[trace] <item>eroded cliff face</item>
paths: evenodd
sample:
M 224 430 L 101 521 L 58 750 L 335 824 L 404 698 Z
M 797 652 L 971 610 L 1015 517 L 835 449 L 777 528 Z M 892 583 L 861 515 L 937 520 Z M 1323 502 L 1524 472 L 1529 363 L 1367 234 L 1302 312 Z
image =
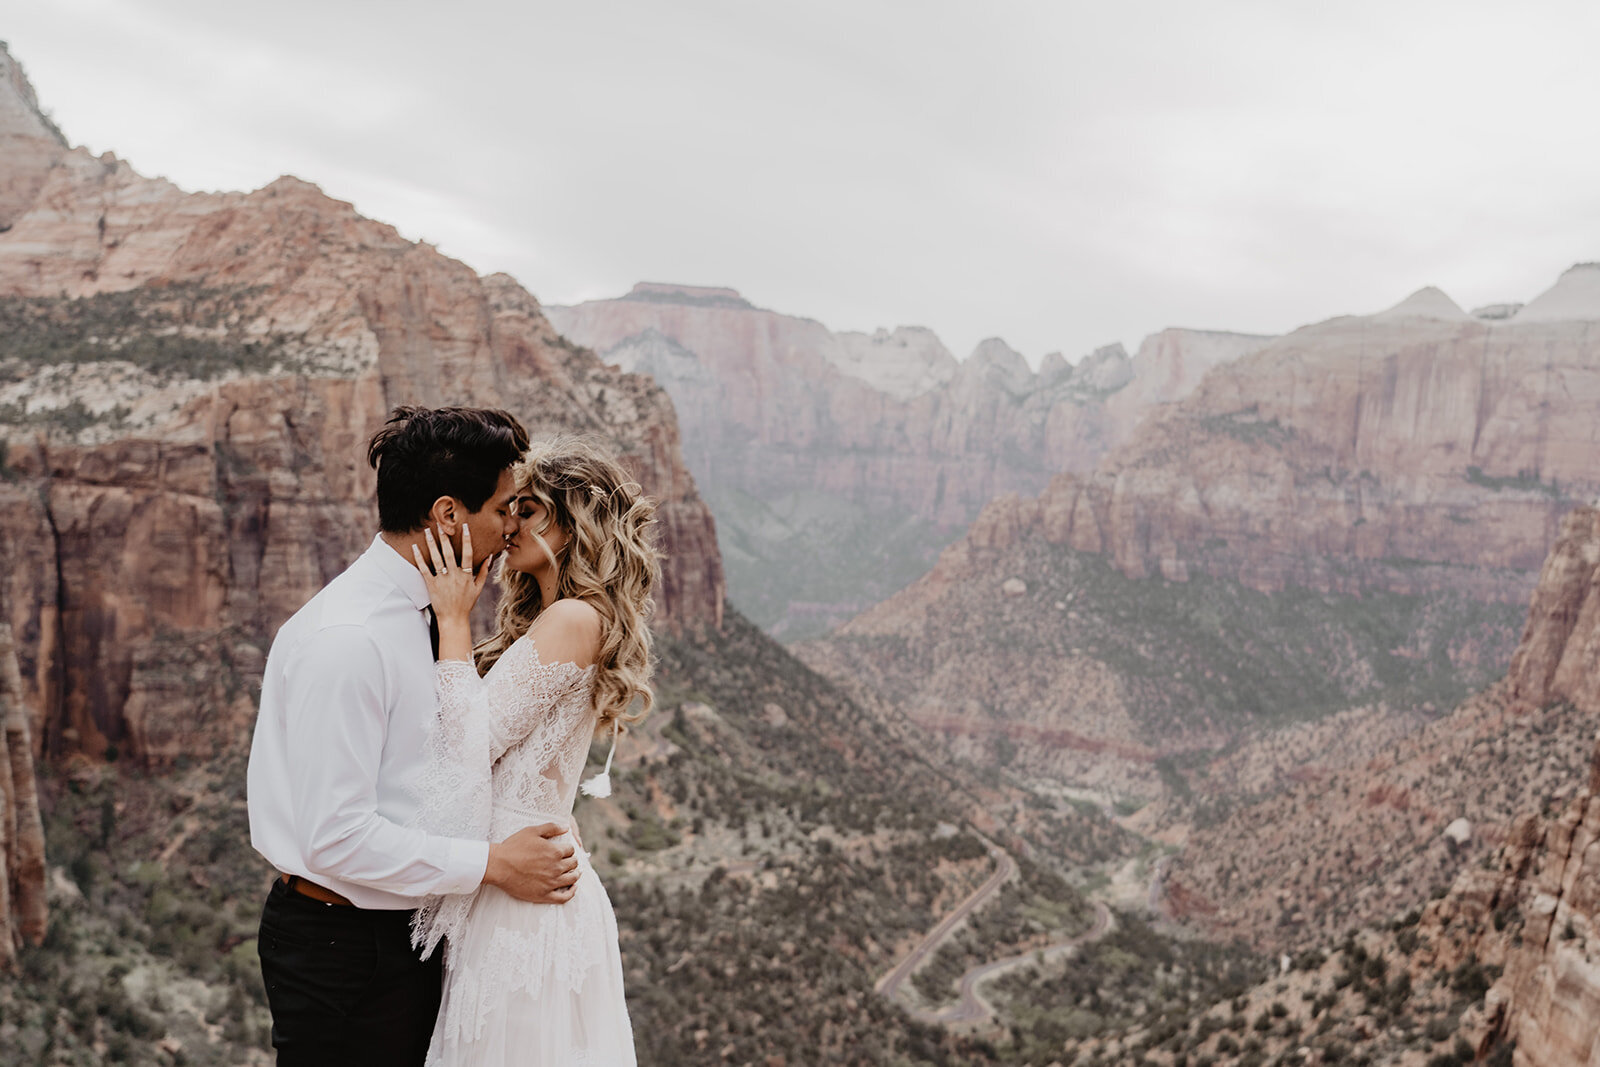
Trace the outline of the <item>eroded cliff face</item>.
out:
M 1092 474 L 1062 473 L 1037 497 L 1007 493 L 993 500 L 925 576 L 800 650 L 811 665 L 845 684 L 869 689 L 946 734 L 957 751 L 1108 789 L 1157 794 L 1155 761 L 1332 711 L 1382 704 L 1396 710 L 1450 706 L 1500 675 L 1517 644 L 1528 598 L 1563 516 L 1600 488 L 1588 445 L 1600 386 L 1600 301 L 1584 303 L 1600 267 L 1580 266 L 1510 319 L 1478 320 L 1428 291 L 1385 313 L 1309 326 L 1245 356 L 1216 364 L 1188 397 L 1152 411 L 1127 443 L 1106 455 Z M 1100 558 L 1130 583 L 1119 586 L 1085 558 Z
M 17 949 L 24 943 L 38 944 L 44 937 L 47 925 L 44 840 L 33 763 L 33 750 L 11 626 L 0 622 L 0 727 L 4 750 L 0 750 L 0 970 L 10 969 Z
M 1007 491 L 1036 491 L 1057 471 L 1090 469 L 1103 451 L 1126 436 L 1149 407 L 1185 396 L 1208 368 L 1261 346 L 1268 338 L 1172 329 L 1151 338 L 1132 359 L 1118 345 L 1094 353 L 1074 368 L 1057 355 L 1048 357 L 1037 373 L 998 338 L 983 342 L 966 361 L 957 361 L 929 330 L 907 327 L 870 334 L 830 332 L 820 323 L 754 307 L 733 291 L 642 284 L 625 298 L 548 309 L 552 322 L 564 335 L 627 367 L 648 371 L 668 389 L 684 414 L 691 468 L 707 483 L 766 493 L 817 489 L 912 509 L 935 523 L 965 525 L 988 500 Z
M 251 193 L 191 194 L 138 174 L 123 162 L 76 149 L 56 157 L 0 238 L 0 428 L 5 440 L 0 545 L 15 562 L 8 602 L 34 731 L 49 755 L 128 756 L 155 764 L 212 753 L 242 737 L 263 655 L 276 626 L 366 546 L 377 526 L 364 442 L 397 403 L 471 404 L 511 409 L 535 432 L 590 431 L 616 442 L 644 486 L 659 499 L 666 572 L 658 605 L 663 626 L 718 622 L 723 582 L 712 520 L 682 462 L 676 419 L 666 394 L 647 378 L 618 372 L 557 336 L 533 298 L 505 276 L 484 277 L 290 177 Z M 20 129 L 34 104 L 13 79 L 0 121 Z M 41 164 L 4 156 L 0 173 Z
M 1473 1045 L 1481 1051 L 1505 1042 L 1515 1042 L 1517 1067 L 1561 1067 L 1594 1063 L 1600 1054 L 1600 861 L 1595 855 L 1600 837 L 1600 798 L 1591 787 L 1553 816 L 1526 815 L 1514 826 L 1497 870 L 1464 872 L 1444 898 L 1429 905 L 1418 928 L 1430 942 L 1429 964 L 1455 967 L 1468 960 L 1500 969 L 1499 978 L 1463 1023 Z
M 1553 543 L 1561 516 L 1600 487 L 1592 460 L 1593 406 L 1600 397 L 1600 302 L 1557 301 L 1565 317 L 1532 313 L 1543 297 L 1508 320 L 1478 320 L 1415 297 L 1389 312 L 1308 326 L 1213 371 L 1188 399 L 1150 420 L 1127 446 L 1109 456 L 1091 476 L 1058 478 L 1035 503 L 992 518 L 988 526 L 1036 527 L 1051 540 L 1110 555 L 1125 574 L 1181 580 L 1195 570 L 1270 591 L 1293 585 L 1329 591 L 1471 589 L 1481 598 L 1518 604 L 1531 590 L 1538 567 Z M 1566 273 L 1551 294 L 1583 289 L 1600 267 L 1587 263 Z
M 1493 868 L 1464 870 L 1445 897 L 1428 905 L 1419 926 L 1431 965 L 1455 967 L 1468 958 L 1503 970 L 1479 1008 L 1469 1015 L 1465 1026 L 1480 1051 L 1513 1040 L 1517 1067 L 1563 1067 L 1600 1062 L 1600 747 L 1596 747 L 1586 781 L 1573 782 L 1577 795 L 1544 814 L 1528 811 L 1514 822 Z M 1600 720 L 1600 697 L 1592 677 L 1600 667 L 1600 511 L 1588 507 L 1570 516 L 1542 574 L 1523 639 L 1507 682 L 1524 707 L 1555 706 L 1586 720 L 1590 737 Z
M 0 171 L 0 230 L 10 226 L 18 215 L 32 205 L 51 168 L 66 154 L 68 146 L 60 132 L 43 113 L 20 65 L 0 46 L 0 157 L 6 164 Z
M 1171 329 L 1148 339 L 1133 358 L 1116 344 L 1069 365 L 1060 355 L 1047 356 L 1036 373 L 1000 339 L 987 340 L 960 362 L 925 328 L 833 333 L 817 322 L 754 307 L 733 290 L 643 283 L 623 298 L 547 309 L 558 330 L 623 368 L 649 374 L 671 394 L 685 430 L 687 463 L 719 515 L 735 601 L 776 634 L 788 638 L 846 619 L 926 570 L 937 552 L 999 494 L 1038 494 L 1058 471 L 1088 472 L 1106 451 L 1127 438 L 1149 410 L 1188 394 L 1208 369 L 1261 346 L 1267 337 Z M 885 582 L 883 560 L 895 561 Z

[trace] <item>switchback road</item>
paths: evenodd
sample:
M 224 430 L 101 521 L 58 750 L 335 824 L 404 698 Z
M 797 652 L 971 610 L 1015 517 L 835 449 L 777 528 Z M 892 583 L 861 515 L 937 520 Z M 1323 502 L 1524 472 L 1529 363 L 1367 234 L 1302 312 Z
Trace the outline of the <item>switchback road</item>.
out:
M 892 1001 L 896 999 L 904 982 L 947 939 L 957 926 L 1016 874 L 1015 861 L 1003 849 L 991 844 L 989 848 L 990 855 L 996 862 L 996 870 L 988 879 L 939 922 L 901 961 L 875 984 L 875 990 Z
M 1112 922 L 1110 909 L 1102 902 L 1094 902 L 1096 917 L 1090 928 L 1078 936 L 1038 949 L 974 966 L 962 975 L 959 986 L 960 995 L 956 1003 L 934 1011 L 918 1010 L 911 1012 L 920 1021 L 945 1025 L 980 1022 L 994 1016 L 994 1007 L 978 990 L 979 984 L 1004 972 L 1034 963 L 1042 957 L 1043 962 L 1048 962 L 1086 943 L 1097 940 L 1110 931 Z
M 993 1008 L 977 991 L 978 984 L 1005 971 L 1032 962 L 1040 955 L 1049 960 L 1105 935 L 1111 928 L 1111 913 L 1103 903 L 1095 902 L 1096 919 L 1088 930 L 1075 937 L 1039 949 L 974 966 L 961 976 L 959 997 L 956 1003 L 937 1010 L 911 1009 L 911 1014 L 920 1021 L 937 1024 L 968 1023 L 981 1021 L 993 1015 Z M 990 855 L 996 862 L 996 870 L 987 880 L 948 914 L 893 968 L 875 983 L 876 991 L 892 1001 L 897 999 L 905 982 L 950 936 L 958 925 L 995 894 L 1016 872 L 1015 861 L 1002 849 L 990 843 Z

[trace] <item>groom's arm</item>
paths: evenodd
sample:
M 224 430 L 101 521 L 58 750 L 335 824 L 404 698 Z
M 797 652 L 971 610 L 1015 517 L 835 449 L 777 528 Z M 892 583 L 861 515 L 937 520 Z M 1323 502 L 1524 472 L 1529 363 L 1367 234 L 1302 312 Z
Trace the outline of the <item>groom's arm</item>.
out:
M 518 898 L 539 903 L 562 903 L 571 897 L 578 875 L 573 846 L 553 840 L 567 828 L 553 823 L 523 830 L 498 843 L 442 837 L 393 823 L 376 812 L 377 777 L 388 729 L 384 667 L 376 642 L 363 627 L 344 625 L 324 628 L 304 644 L 284 675 L 288 751 L 294 755 L 290 784 L 295 834 L 312 873 L 410 897 L 471 892 L 481 884 L 493 885 Z
M 285 724 L 291 763 L 289 770 L 295 836 L 313 876 L 322 875 L 405 896 L 472 892 L 482 881 L 488 865 L 489 846 L 486 842 L 437 837 L 417 828 L 398 825 L 376 812 L 378 771 L 388 732 L 385 667 L 374 637 L 359 625 L 326 626 L 305 642 L 285 670 Z

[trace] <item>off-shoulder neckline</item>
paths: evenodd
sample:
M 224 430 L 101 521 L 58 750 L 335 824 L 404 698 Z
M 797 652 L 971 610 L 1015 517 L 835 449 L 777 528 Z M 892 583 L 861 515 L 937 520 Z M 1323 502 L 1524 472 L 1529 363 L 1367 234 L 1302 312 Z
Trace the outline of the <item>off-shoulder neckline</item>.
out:
M 537 665 L 551 668 L 565 667 L 582 674 L 594 671 L 597 665 L 592 663 L 584 667 L 579 667 L 574 661 L 566 660 L 546 661 L 542 656 L 535 640 L 530 630 L 519 637 L 513 644 L 526 642 L 532 652 L 534 660 Z

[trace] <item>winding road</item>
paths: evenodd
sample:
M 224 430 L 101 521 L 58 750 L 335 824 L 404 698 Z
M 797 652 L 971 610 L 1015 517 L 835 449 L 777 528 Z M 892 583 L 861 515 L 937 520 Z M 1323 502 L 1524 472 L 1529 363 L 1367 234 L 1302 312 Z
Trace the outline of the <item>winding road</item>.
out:
M 956 1003 L 937 1009 L 908 1009 L 913 1017 L 922 1022 L 942 1025 L 980 1022 L 994 1015 L 994 1008 L 978 991 L 979 984 L 1001 973 L 1033 962 L 1041 955 L 1047 961 L 1103 936 L 1111 929 L 1112 919 L 1110 909 L 1097 900 L 1095 921 L 1087 931 L 1072 938 L 1038 949 L 977 965 L 967 970 L 961 977 L 959 985 L 960 994 Z M 894 967 L 875 983 L 875 990 L 892 1001 L 897 999 L 904 983 L 944 942 L 962 921 L 997 892 L 1016 872 L 1015 861 L 1002 849 L 990 843 L 990 855 L 996 862 L 996 872 L 946 916 Z
M 980 984 L 1007 971 L 1035 963 L 1042 956 L 1044 962 L 1049 962 L 1086 943 L 1097 940 L 1110 931 L 1112 923 L 1111 912 L 1105 904 L 1097 901 L 1093 903 L 1096 913 L 1095 921 L 1087 931 L 1074 937 L 1048 946 L 975 966 L 962 975 L 959 986 L 960 995 L 955 1003 L 936 1010 L 913 1010 L 911 1014 L 920 1021 L 945 1025 L 982 1022 L 994 1016 L 995 1008 L 978 990 Z
M 1016 864 L 1009 854 L 997 846 L 989 844 L 990 857 L 996 861 L 996 870 L 989 878 L 947 915 L 892 969 L 875 983 L 875 990 L 891 1000 L 896 999 L 903 984 L 920 965 L 947 939 L 957 926 L 1016 874 Z

